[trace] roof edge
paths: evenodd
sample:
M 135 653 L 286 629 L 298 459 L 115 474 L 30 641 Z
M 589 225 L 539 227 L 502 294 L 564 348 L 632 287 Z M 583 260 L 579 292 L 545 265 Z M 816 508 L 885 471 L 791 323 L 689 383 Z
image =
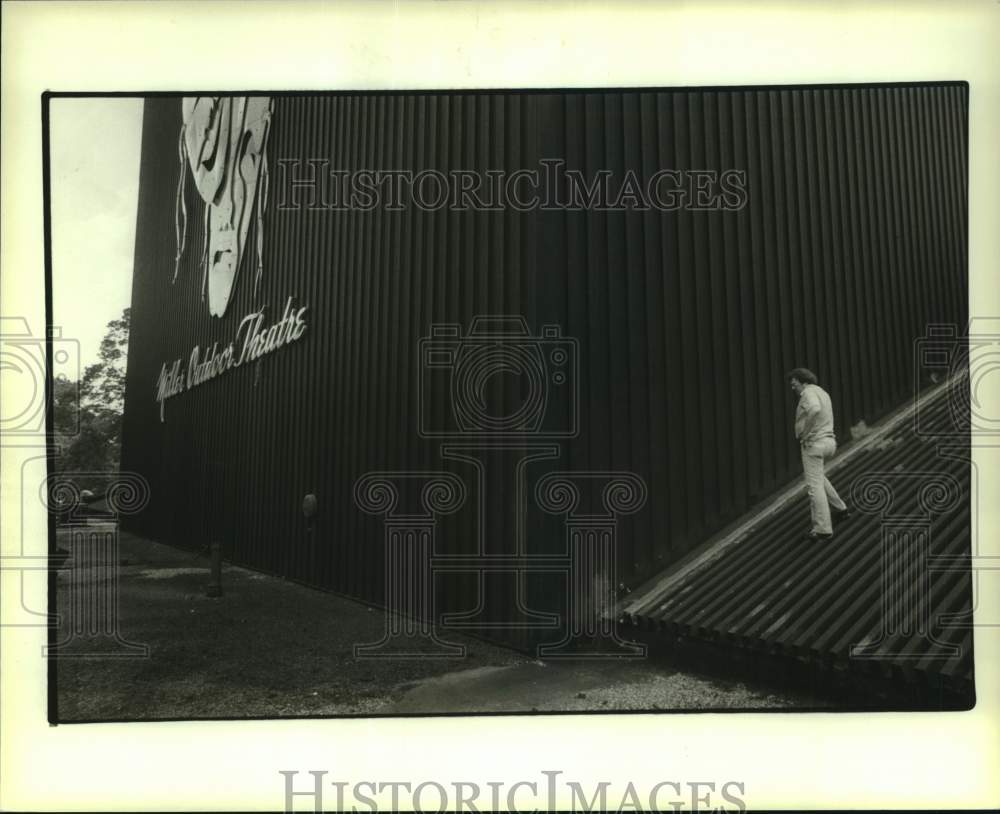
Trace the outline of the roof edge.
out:
M 643 608 L 670 592 L 675 586 L 715 560 L 730 548 L 746 539 L 754 528 L 800 496 L 805 488 L 801 478 L 797 478 L 794 482 L 752 507 L 740 517 L 697 546 L 689 553 L 618 602 L 615 614 L 617 618 L 643 612 Z M 849 441 L 827 465 L 827 471 L 832 472 L 845 465 L 859 453 L 882 440 L 918 410 L 925 408 L 944 394 L 962 374 L 957 374 L 932 388 L 888 415 L 874 426 L 870 432 L 860 439 Z

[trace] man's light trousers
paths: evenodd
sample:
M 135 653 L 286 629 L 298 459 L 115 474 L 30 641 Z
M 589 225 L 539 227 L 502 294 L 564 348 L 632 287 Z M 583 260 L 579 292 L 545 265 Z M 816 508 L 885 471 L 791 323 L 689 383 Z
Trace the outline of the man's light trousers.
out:
M 846 509 L 846 505 L 824 474 L 824 461 L 836 453 L 836 441 L 832 438 L 823 438 L 803 444 L 801 449 L 804 477 L 811 509 L 812 532 L 819 534 L 832 534 L 832 527 L 830 505 L 839 511 Z

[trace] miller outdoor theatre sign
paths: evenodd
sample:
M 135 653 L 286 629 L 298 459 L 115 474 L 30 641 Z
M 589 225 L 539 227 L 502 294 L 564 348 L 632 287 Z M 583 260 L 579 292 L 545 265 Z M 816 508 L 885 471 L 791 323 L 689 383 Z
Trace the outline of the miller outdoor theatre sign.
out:
M 218 97 L 184 97 L 177 152 L 181 163 L 175 201 L 175 227 L 177 243 L 173 281 L 177 281 L 187 239 L 187 198 L 185 190 L 188 168 L 204 207 L 204 241 L 200 262 L 203 271 L 202 298 L 207 296 L 210 315 L 222 318 L 230 301 L 246 245 L 251 217 L 256 209 L 257 229 L 257 265 L 256 284 L 260 282 L 263 264 L 263 220 L 266 207 L 268 175 L 266 146 L 274 102 L 268 97 L 237 96 Z M 186 369 L 181 358 L 163 364 L 155 387 L 161 423 L 166 400 L 301 339 L 306 327 L 303 317 L 307 307 L 293 308 L 293 297 L 288 297 L 281 320 L 265 327 L 264 307 L 243 317 L 234 338 L 220 350 L 218 341 L 204 350 L 196 344 L 189 354 Z
M 286 302 L 282 318 L 268 327 L 264 326 L 264 308 L 246 315 L 240 323 L 233 340 L 220 351 L 216 342 L 202 354 L 200 347 L 195 345 L 188 358 L 188 364 L 185 369 L 180 358 L 162 365 L 156 386 L 156 399 L 160 406 L 160 421 L 164 422 L 164 405 L 166 400 L 206 382 L 226 372 L 240 367 L 244 362 L 258 359 L 300 339 L 306 330 L 304 316 L 307 306 L 294 308 L 291 295 Z

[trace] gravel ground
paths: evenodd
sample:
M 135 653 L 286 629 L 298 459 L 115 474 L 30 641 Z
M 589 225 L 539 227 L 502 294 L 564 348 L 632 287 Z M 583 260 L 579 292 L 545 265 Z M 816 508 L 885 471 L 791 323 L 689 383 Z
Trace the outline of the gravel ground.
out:
M 148 656 L 134 656 L 134 649 L 106 637 L 74 637 L 61 652 L 84 657 L 56 659 L 57 721 L 311 716 L 492 711 L 582 711 L 816 707 L 818 701 L 678 671 L 649 660 L 622 659 L 600 662 L 539 662 L 519 653 L 450 632 L 447 638 L 467 646 L 464 659 L 356 659 L 353 645 L 380 640 L 384 630 L 383 612 L 340 597 L 237 567 L 224 567 L 224 598 L 207 598 L 208 566 L 206 558 L 124 534 L 120 542 L 118 631 L 126 642 L 148 646 Z M 73 578 L 68 570 L 57 577 L 59 610 L 63 611 L 60 640 L 87 616 L 73 615 L 70 588 Z M 61 547 L 73 548 L 66 535 L 59 536 Z M 126 657 L 94 658 L 96 652 Z
M 739 682 L 728 682 L 679 671 L 642 660 L 629 659 L 593 664 L 544 663 L 539 661 L 503 667 L 478 668 L 425 680 L 394 704 L 393 709 L 399 712 L 434 711 L 445 712 L 554 712 L 669 711 L 715 709 L 772 709 L 822 705 L 815 700 L 752 689 Z

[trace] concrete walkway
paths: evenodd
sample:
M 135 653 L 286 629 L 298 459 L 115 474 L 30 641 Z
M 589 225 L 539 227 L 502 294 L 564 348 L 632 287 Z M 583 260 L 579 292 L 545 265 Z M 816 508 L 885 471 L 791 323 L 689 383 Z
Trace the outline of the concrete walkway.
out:
M 502 667 L 480 667 L 422 680 L 390 707 L 393 712 L 527 712 L 570 711 L 585 712 L 725 709 L 795 707 L 800 701 L 787 696 L 752 690 L 739 683 L 722 682 L 668 669 L 645 660 L 618 660 L 609 662 L 557 663 L 537 661 Z

